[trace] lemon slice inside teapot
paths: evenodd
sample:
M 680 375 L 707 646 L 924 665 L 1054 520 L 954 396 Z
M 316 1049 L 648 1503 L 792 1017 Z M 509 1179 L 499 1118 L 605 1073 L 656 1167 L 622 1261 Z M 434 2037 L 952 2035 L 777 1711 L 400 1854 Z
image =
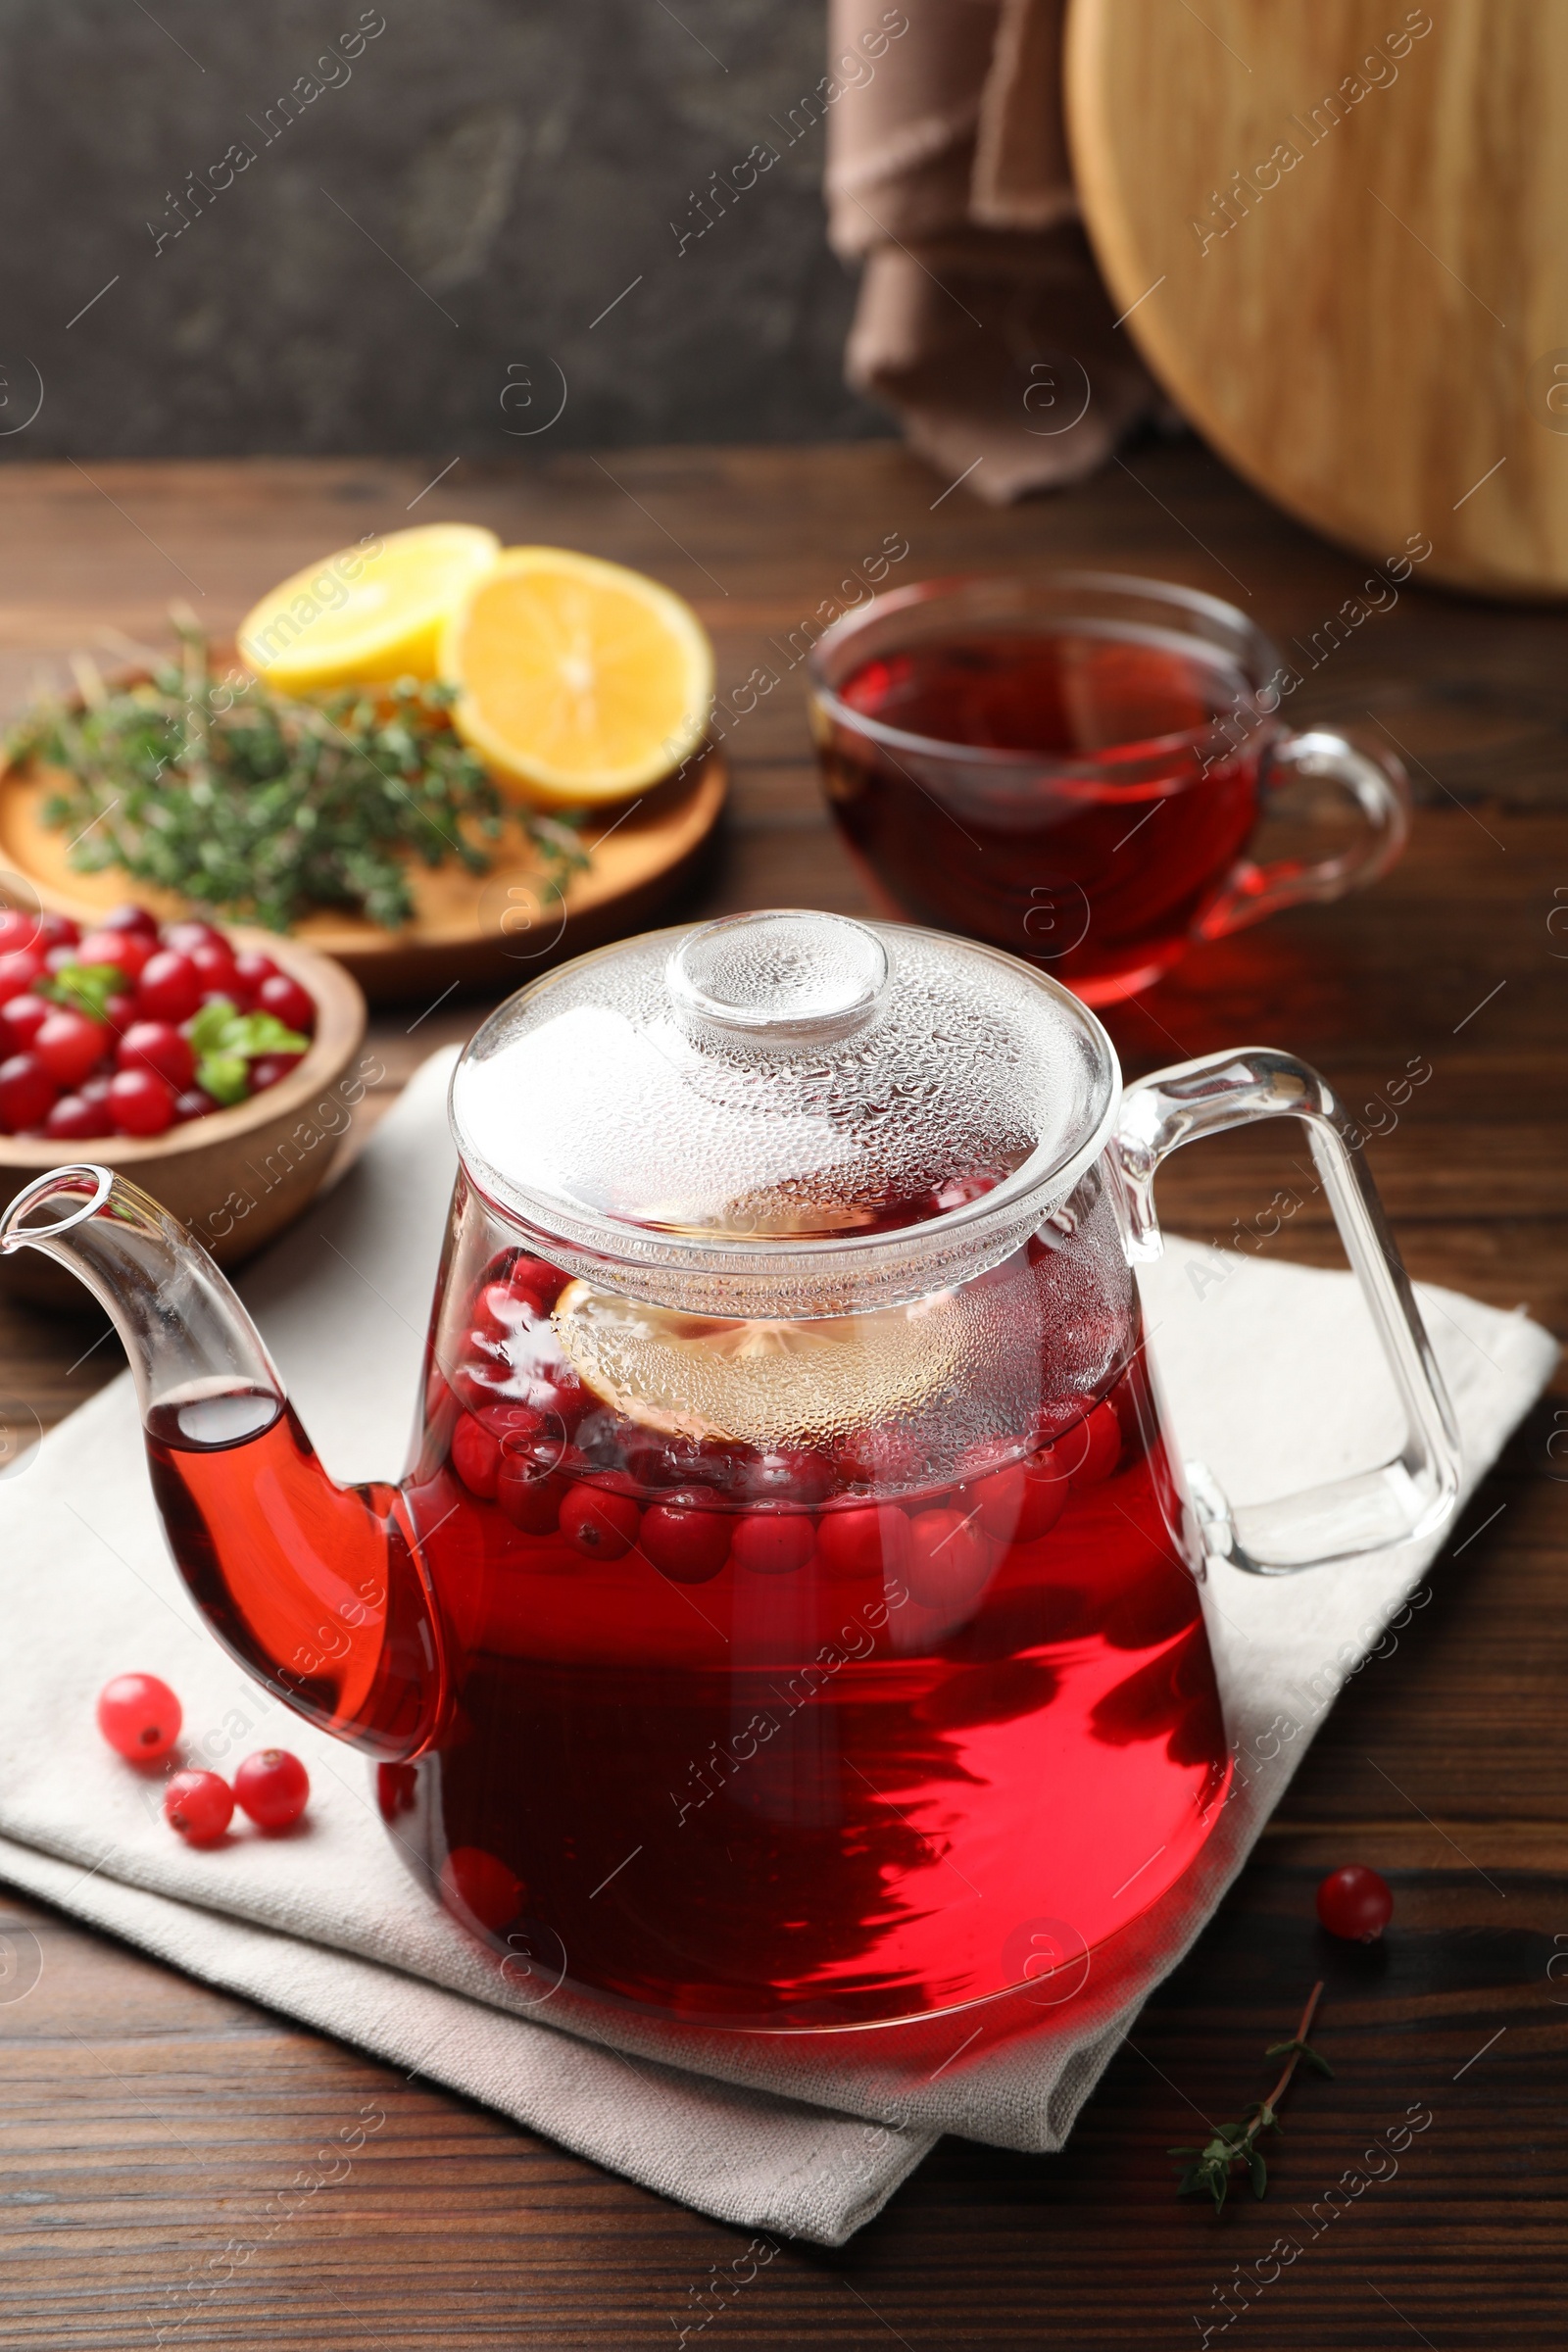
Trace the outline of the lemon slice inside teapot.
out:
M 697 1440 L 718 1439 L 759 1447 L 820 1446 L 858 1429 L 914 1419 L 951 1392 L 976 1340 L 970 1303 L 950 1291 L 910 1304 L 846 1317 L 803 1321 L 709 1319 L 656 1306 L 573 1281 L 558 1299 L 553 1318 L 558 1341 L 585 1386 L 625 1418 L 659 1431 Z

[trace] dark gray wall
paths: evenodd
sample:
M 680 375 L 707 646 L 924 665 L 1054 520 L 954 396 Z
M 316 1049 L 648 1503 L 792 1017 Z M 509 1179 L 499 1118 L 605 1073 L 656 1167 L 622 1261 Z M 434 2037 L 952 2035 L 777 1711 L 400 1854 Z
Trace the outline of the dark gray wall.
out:
M 496 453 L 588 443 L 819 437 L 886 428 L 841 386 L 841 356 L 854 289 L 824 246 L 821 125 L 790 135 L 789 115 L 823 74 L 822 8 L 800 0 L 0 0 L 0 456 L 407 450 Z M 780 157 L 704 236 L 692 193 L 741 163 L 756 142 L 771 142 Z M 386 25 L 357 56 L 317 69 L 328 42 L 381 17 Z M 336 79 L 286 122 L 277 102 L 304 77 Z M 682 253 L 671 221 L 694 232 Z

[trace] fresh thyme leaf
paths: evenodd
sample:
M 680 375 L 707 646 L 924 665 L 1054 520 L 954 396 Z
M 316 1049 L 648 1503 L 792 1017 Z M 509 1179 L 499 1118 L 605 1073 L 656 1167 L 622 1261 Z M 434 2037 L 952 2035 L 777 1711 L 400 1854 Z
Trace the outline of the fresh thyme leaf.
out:
M 1302 2059 L 1316 2071 L 1329 2079 L 1334 2079 L 1334 2069 L 1301 2038 L 1273 2044 L 1264 2052 L 1267 2058 L 1296 2056 Z
M 475 877 L 487 872 L 509 832 L 520 832 L 539 859 L 545 893 L 558 895 L 588 860 L 571 818 L 514 808 L 450 725 L 451 689 L 411 678 L 373 689 L 350 688 L 309 703 L 281 696 L 261 679 L 214 677 L 202 636 L 182 628 L 180 655 L 139 684 L 100 690 L 78 709 L 55 702 L 34 707 L 8 739 L 12 760 L 35 758 L 70 778 L 44 803 L 43 822 L 77 835 L 69 857 L 77 871 L 121 868 L 136 881 L 281 931 L 314 907 L 348 907 L 390 929 L 406 924 L 413 912 L 409 866 L 458 863 Z
M 1178 2196 L 1199 2193 L 1209 2195 L 1218 2215 L 1224 2208 L 1234 2172 L 1245 2167 L 1255 2198 L 1263 2198 L 1267 2188 L 1267 2166 L 1255 2143 L 1264 2131 L 1281 2129 L 1277 2110 L 1299 2062 L 1304 2059 L 1326 2076 L 1333 2071 L 1308 2045 L 1305 2039 L 1324 1987 L 1320 1981 L 1312 1989 L 1295 2038 L 1269 2046 L 1266 2057 L 1285 2057 L 1288 2063 L 1268 2097 L 1250 2106 L 1241 2120 L 1217 2126 L 1204 2148 L 1170 2147 L 1166 2152 L 1185 2166 L 1176 2190 Z

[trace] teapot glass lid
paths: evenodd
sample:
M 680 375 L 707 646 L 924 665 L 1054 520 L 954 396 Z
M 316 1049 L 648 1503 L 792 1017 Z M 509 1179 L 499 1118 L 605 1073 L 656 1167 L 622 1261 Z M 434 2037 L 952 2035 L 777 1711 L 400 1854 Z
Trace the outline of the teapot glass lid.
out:
M 484 1196 L 559 1257 L 598 1282 L 706 1313 L 828 1313 L 918 1295 L 1007 1253 L 1102 1150 L 1120 1091 L 1115 1053 L 1096 1017 L 1061 985 L 1001 952 L 935 932 L 787 908 L 647 935 L 586 956 L 540 979 L 499 1008 L 472 1039 L 453 1079 L 452 1121 L 466 1172 Z

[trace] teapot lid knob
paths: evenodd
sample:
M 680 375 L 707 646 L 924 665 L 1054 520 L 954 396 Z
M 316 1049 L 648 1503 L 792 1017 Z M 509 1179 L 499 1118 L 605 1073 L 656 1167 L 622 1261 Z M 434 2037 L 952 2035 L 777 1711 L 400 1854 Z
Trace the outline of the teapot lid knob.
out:
M 760 1046 L 790 1047 L 841 1039 L 866 1024 L 874 1015 L 888 984 L 889 960 L 881 940 L 864 925 L 833 913 L 805 909 L 773 909 L 717 919 L 688 933 L 667 958 L 664 977 L 671 1001 L 690 1024 Z
M 832 1317 L 925 1296 L 1008 1254 L 1099 1156 L 1111 1131 L 1121 1085 L 1113 1047 L 1093 1013 L 1055 980 L 993 948 L 918 928 L 789 907 L 757 911 L 605 946 L 537 980 L 493 1013 L 470 1043 L 452 1080 L 452 1123 L 466 1178 L 541 1250 L 595 1285 L 700 1316 Z

